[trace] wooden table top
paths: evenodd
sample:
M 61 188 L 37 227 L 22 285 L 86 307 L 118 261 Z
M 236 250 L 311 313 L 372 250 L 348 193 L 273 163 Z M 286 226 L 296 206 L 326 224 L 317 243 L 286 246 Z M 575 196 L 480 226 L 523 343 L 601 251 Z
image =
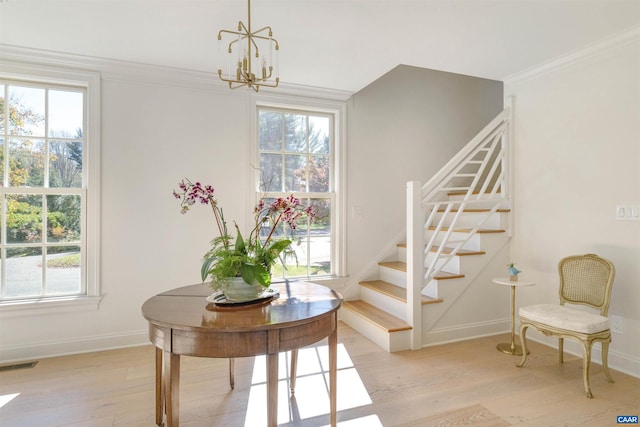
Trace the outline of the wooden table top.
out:
M 214 311 L 207 308 L 208 303 L 206 299 L 212 292 L 208 285 L 202 284 L 190 285 L 159 294 L 146 301 L 142 307 L 142 314 L 149 322 L 157 326 L 175 329 L 198 331 L 235 332 L 277 329 L 309 322 L 315 318 L 337 310 L 342 303 L 342 296 L 334 290 L 321 285 L 298 281 L 286 281 L 279 283 L 272 283 L 270 288 L 278 291 L 280 295 L 269 304 L 234 310 Z

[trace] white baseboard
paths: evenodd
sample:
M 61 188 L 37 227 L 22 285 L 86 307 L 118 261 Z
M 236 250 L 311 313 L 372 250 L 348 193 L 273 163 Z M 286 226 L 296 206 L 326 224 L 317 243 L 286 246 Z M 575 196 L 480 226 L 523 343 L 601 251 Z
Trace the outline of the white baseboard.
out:
M 492 321 L 479 322 L 449 327 L 434 328 L 424 335 L 423 340 L 423 348 L 428 347 L 478 338 L 500 334 L 510 331 L 510 320 L 506 319 L 497 319 Z
M 132 331 L 127 333 L 85 337 L 78 339 L 62 341 L 50 341 L 20 346 L 21 345 L 0 347 L 0 363 L 4 364 L 21 361 L 32 360 L 75 354 L 109 350 L 119 348 L 138 346 L 150 343 L 147 329 L 139 331 Z

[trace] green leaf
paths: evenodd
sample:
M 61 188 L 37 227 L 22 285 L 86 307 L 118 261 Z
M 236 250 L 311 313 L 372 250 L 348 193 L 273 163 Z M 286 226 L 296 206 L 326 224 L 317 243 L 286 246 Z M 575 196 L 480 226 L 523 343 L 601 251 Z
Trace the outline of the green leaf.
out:
M 278 255 L 291 244 L 291 240 L 285 239 L 273 243 L 270 247 L 269 250 L 272 254 L 276 256 Z
M 263 265 L 258 264 L 253 267 L 255 280 L 264 287 L 268 287 L 271 282 L 271 276 L 269 272 Z
M 258 283 L 264 287 L 268 287 L 271 282 L 271 277 L 269 272 L 262 264 L 257 264 L 243 263 L 240 269 L 241 275 L 245 282 L 249 284 Z
M 237 227 L 237 234 L 235 244 L 235 248 L 236 252 L 242 253 L 246 253 L 246 249 L 244 240 L 241 234 L 241 230 Z
M 206 258 L 203 262 L 201 269 L 201 277 L 203 282 L 206 281 L 207 277 L 208 277 L 211 266 L 214 260 L 214 259 L 210 258 Z
M 255 281 L 255 277 L 253 269 L 254 265 L 246 263 L 242 263 L 240 270 L 241 275 L 245 282 L 249 284 L 253 283 Z

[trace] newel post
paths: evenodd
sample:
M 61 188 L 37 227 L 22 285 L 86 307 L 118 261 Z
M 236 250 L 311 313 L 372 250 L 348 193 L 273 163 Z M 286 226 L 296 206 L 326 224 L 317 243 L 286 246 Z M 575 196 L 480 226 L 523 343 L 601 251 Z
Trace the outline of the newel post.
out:
M 420 181 L 411 181 L 407 183 L 407 206 L 406 210 L 407 220 L 407 234 L 406 238 L 407 247 L 406 251 L 407 261 L 407 307 L 406 320 L 408 324 L 412 326 L 412 340 L 411 345 L 412 349 L 416 350 L 422 348 L 422 318 L 421 295 L 424 279 L 424 211 L 422 208 L 421 185 Z

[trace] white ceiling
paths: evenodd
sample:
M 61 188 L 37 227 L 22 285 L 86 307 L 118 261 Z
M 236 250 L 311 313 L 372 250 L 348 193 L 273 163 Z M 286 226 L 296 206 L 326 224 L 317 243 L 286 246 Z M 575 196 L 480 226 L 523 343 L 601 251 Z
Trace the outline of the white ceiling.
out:
M 350 91 L 357 91 L 399 64 L 403 64 L 501 80 L 592 45 L 604 39 L 640 26 L 640 0 L 424 0 L 420 1 L 390 0 L 252 0 L 252 28 L 270 25 L 281 46 L 280 61 L 281 82 L 285 83 Z M 238 20 L 247 21 L 247 0 L 66 0 L 0 0 L 0 44 L 209 72 L 214 79 L 217 66 L 217 32 L 221 29 L 234 30 Z

